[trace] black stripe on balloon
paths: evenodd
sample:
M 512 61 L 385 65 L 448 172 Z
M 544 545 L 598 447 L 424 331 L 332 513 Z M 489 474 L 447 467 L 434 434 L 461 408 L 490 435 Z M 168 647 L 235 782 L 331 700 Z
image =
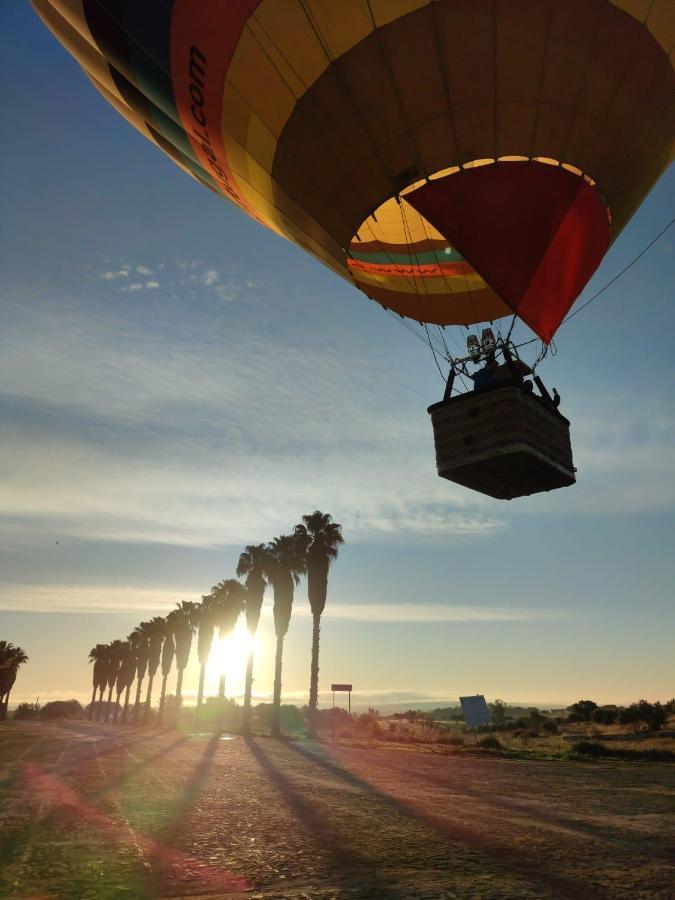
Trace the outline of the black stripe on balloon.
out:
M 191 155 L 190 144 L 181 125 L 174 98 L 170 74 L 171 0 L 82 0 L 88 26 L 102 54 L 110 64 L 114 81 L 125 101 L 147 121 L 152 122 L 162 134 L 171 134 L 170 139 L 184 154 Z M 173 123 L 170 128 L 167 124 L 167 119 Z
M 214 179 L 192 158 L 183 153 L 177 146 L 167 139 L 148 122 L 146 123 L 147 128 L 158 146 L 174 160 L 189 169 L 204 186 L 219 194 L 221 193 L 217 188 Z

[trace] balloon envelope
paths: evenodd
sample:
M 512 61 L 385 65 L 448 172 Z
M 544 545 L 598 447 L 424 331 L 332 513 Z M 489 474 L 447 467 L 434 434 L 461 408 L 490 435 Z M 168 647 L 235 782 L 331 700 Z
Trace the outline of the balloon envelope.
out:
M 669 55 L 675 42 L 675 8 L 671 0 L 339 0 L 227 0 L 217 3 L 172 0 L 32 0 L 36 10 L 105 97 L 125 117 L 193 177 L 272 230 L 298 244 L 379 303 L 408 317 L 439 324 L 470 324 L 517 312 L 547 341 L 600 260 L 671 158 L 675 125 L 675 77 Z M 515 271 L 504 268 L 506 246 Z

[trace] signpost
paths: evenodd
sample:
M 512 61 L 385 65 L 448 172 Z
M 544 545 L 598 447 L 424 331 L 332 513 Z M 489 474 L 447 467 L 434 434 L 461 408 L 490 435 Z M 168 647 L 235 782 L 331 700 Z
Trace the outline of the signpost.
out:
M 340 683 L 334 683 L 330 686 L 333 693 L 333 710 L 335 707 L 335 692 L 348 692 L 348 706 L 349 716 L 351 716 L 351 698 L 352 684 Z
M 487 725 L 491 724 L 491 717 L 484 695 L 472 695 L 459 698 L 466 725 L 471 728 L 476 728 L 483 725 Z

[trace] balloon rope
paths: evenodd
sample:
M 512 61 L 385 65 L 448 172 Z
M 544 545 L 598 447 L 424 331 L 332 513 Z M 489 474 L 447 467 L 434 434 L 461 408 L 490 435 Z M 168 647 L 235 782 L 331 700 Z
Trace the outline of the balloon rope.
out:
M 668 230 L 675 222 L 675 217 L 640 251 L 640 253 L 597 292 L 577 309 L 566 317 L 562 324 L 566 323 L 572 318 L 588 306 L 613 284 L 645 254 Z

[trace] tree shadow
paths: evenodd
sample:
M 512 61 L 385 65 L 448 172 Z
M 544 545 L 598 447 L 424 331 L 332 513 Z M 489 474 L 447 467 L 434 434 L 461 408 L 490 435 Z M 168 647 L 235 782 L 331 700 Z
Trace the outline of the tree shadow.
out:
M 99 796 L 114 788 L 122 785 L 135 776 L 138 772 L 162 758 L 167 756 L 172 753 L 180 746 L 186 743 L 188 739 L 187 736 L 183 736 L 171 743 L 130 766 L 126 767 L 120 774 L 113 777 L 104 782 L 101 786 L 92 796 Z
M 287 742 L 288 749 L 320 766 L 330 773 L 362 791 L 370 794 L 408 818 L 432 828 L 444 838 L 462 846 L 516 877 L 528 882 L 538 890 L 544 889 L 556 898 L 603 897 L 604 893 L 596 888 L 572 878 L 566 877 L 545 867 L 540 859 L 523 857 L 521 851 L 517 856 L 513 846 L 491 839 L 484 834 L 446 816 L 422 809 L 418 804 L 395 797 L 347 769 L 333 759 L 325 755 L 326 751 L 316 752 L 294 742 Z
M 448 783 L 448 787 L 460 794 L 473 798 L 482 804 L 515 813 L 519 817 L 571 832 L 577 835 L 610 845 L 626 847 L 626 840 L 619 835 L 595 825 L 586 823 L 569 817 L 561 813 L 551 812 L 505 797 L 474 790 L 465 784 Z M 436 786 L 441 786 L 444 782 L 433 774 L 410 769 L 388 762 L 388 767 L 392 770 Z M 645 837 L 648 842 L 652 845 L 652 837 Z
M 253 736 L 247 735 L 243 738 L 252 754 L 271 782 L 278 790 L 288 807 L 295 815 L 311 838 L 317 842 L 326 855 L 332 870 L 331 875 L 337 883 L 346 888 L 359 890 L 359 897 L 400 898 L 410 895 L 402 893 L 394 879 L 378 872 L 376 861 L 354 848 L 347 835 L 330 823 L 292 783 L 290 779 L 277 767 Z

